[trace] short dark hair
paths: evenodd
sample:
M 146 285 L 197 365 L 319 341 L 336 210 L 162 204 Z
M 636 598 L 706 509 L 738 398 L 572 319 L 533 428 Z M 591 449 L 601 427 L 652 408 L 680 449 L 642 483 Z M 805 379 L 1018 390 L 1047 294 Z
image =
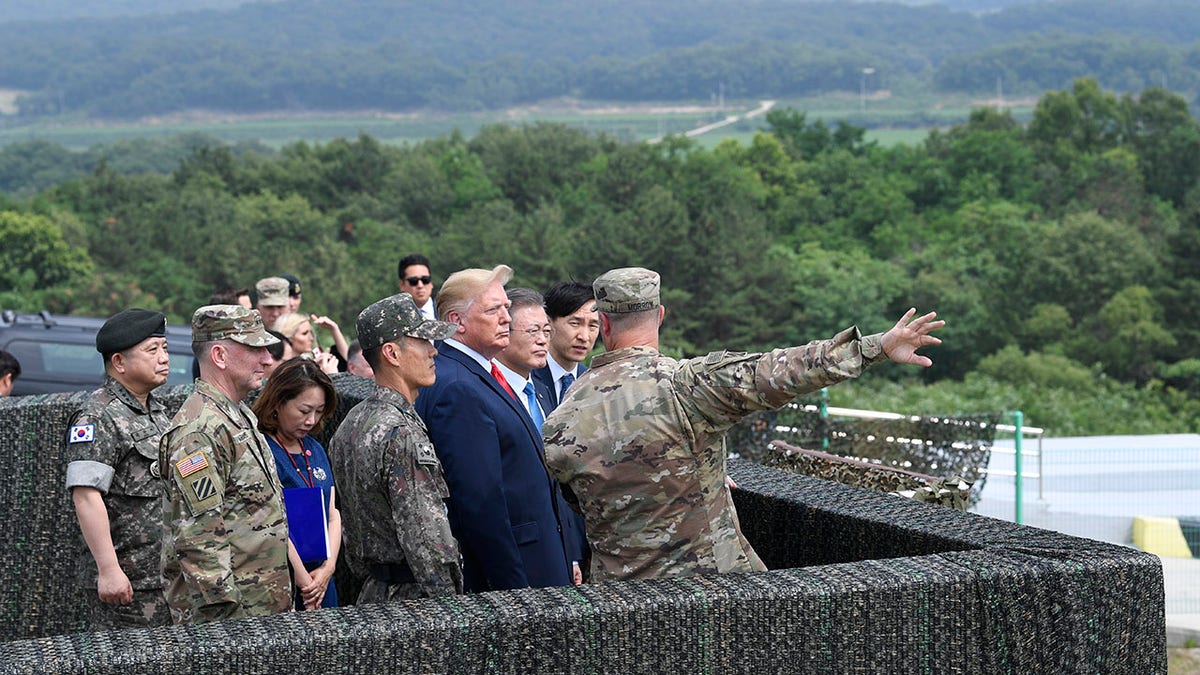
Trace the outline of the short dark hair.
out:
M 238 304 L 238 298 L 242 296 L 249 296 L 251 292 L 246 288 L 240 288 L 228 285 L 219 288 L 211 295 L 209 304 L 221 304 L 234 305 Z
M 338 400 L 336 390 L 328 375 L 312 360 L 296 357 L 284 362 L 271 375 L 267 380 L 266 385 L 254 403 L 252 410 L 258 419 L 258 430 L 264 433 L 273 435 L 278 429 L 277 411 L 288 402 L 294 399 L 311 386 L 317 386 L 322 390 L 325 400 L 325 406 L 321 416 L 310 431 L 310 435 L 318 434 L 325 422 L 335 414 Z
M 12 373 L 14 380 L 21 376 L 21 367 L 19 361 L 12 354 L 7 351 L 0 349 L 0 378 Z
M 517 287 L 519 288 L 506 289 L 506 294 L 511 304 L 509 309 L 510 313 L 516 310 L 526 307 L 544 307 L 545 300 L 541 294 L 531 288 Z
M 428 258 L 421 254 L 417 253 L 412 253 L 401 258 L 398 264 L 398 278 L 402 280 L 405 276 L 405 271 L 409 266 L 418 265 L 423 265 L 432 271 L 431 263 Z
M 370 349 L 362 351 L 363 358 L 374 371 L 378 371 L 381 360 L 381 351 L 382 345 Z
M 348 345 L 347 361 L 353 360 L 356 353 L 362 352 L 361 343 L 357 338 Z
M 594 291 L 590 284 L 586 285 L 577 281 L 572 280 L 555 283 L 545 291 L 545 309 L 548 316 L 551 320 L 568 316 L 590 300 L 594 300 Z
M 420 338 L 412 338 L 408 336 L 401 335 L 378 346 L 370 349 L 362 350 L 363 358 L 374 371 L 379 372 L 382 364 L 382 354 L 381 352 L 383 344 L 394 343 L 398 345 L 401 349 L 407 349 L 411 346 L 408 343 L 413 340 L 420 341 Z

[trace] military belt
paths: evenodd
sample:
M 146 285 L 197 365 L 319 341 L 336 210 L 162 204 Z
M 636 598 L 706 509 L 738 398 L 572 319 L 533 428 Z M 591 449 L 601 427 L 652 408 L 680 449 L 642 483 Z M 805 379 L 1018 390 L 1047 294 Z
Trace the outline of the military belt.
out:
M 416 579 L 407 562 L 403 561 L 402 562 L 389 564 L 372 564 L 368 565 L 368 572 L 371 577 L 381 582 L 388 584 L 394 584 L 415 583 Z

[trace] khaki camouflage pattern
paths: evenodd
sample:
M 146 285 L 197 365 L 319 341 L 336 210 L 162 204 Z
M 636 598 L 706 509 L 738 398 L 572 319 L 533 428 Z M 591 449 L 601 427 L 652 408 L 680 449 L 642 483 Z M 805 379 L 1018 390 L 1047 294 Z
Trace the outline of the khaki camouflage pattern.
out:
M 263 347 L 278 343 L 279 339 L 266 332 L 260 313 L 253 309 L 247 309 L 239 305 L 209 305 L 198 308 L 194 313 L 192 319 L 192 342 L 198 343 L 229 339 L 251 347 Z
M 770 453 L 762 464 L 795 473 L 895 495 L 966 511 L 970 505 L 972 483 L 959 476 L 944 479 L 897 468 L 823 452 L 803 449 L 776 440 L 767 447 Z
M 119 564 L 135 592 L 134 603 L 123 606 L 100 602 L 97 590 L 98 573 L 95 561 L 83 538 L 79 535 L 78 583 L 89 599 L 89 624 L 92 629 L 143 627 L 170 624 L 170 616 L 162 591 L 163 586 L 159 570 L 162 535 L 161 485 L 150 470 L 158 457 L 158 446 L 162 433 L 169 427 L 170 419 L 162 403 L 150 395 L 145 406 L 122 385 L 110 376 L 106 376 L 103 386 L 72 416 L 67 428 L 90 424 L 94 427 L 93 442 L 68 443 L 67 489 L 82 486 L 100 488 L 108 516 L 110 533 Z M 96 483 L 97 471 L 112 478 L 105 489 Z
M 365 584 L 357 602 L 380 602 L 397 599 L 450 595 L 463 592 L 463 580 L 459 546 L 451 533 L 445 503 L 449 495 L 441 466 L 424 423 L 406 398 L 390 389 L 376 384 L 370 397 L 360 402 L 347 414 L 330 443 L 329 454 L 341 487 L 338 492 L 347 558 L 357 574 L 365 575 L 369 566 L 407 563 L 417 583 L 390 584 L 371 579 Z
M 443 340 L 453 335 L 457 330 L 457 324 L 425 319 L 409 293 L 399 293 L 373 303 L 359 313 L 356 323 L 356 329 L 360 344 L 364 351 L 376 348 L 405 335 L 426 340 Z
M 194 623 L 288 611 L 292 604 L 292 584 L 287 561 L 287 524 L 273 454 L 256 428 L 256 418 L 246 405 L 233 402 L 208 382 L 198 380 L 161 441 L 159 466 L 166 492 L 163 504 L 164 533 L 162 567 L 166 597 L 176 623 Z M 180 469 L 191 457 L 190 469 Z
M 657 273 L 644 268 L 621 268 L 607 272 L 596 279 L 593 283 L 597 311 L 608 313 L 627 313 L 650 310 L 660 306 L 661 279 Z
M 562 404 L 551 413 L 544 427 L 546 465 L 585 517 L 592 557 L 592 579 L 596 581 L 663 577 L 712 572 L 746 572 L 766 569 L 742 533 L 726 482 L 725 430 L 751 412 L 780 407 L 796 396 L 859 375 L 867 365 L 883 358 L 879 334 L 861 338 L 853 326 L 831 339 L 761 354 L 715 352 L 704 357 L 680 361 L 666 357 L 649 347 L 632 347 L 601 354 L 575 383 Z
M 287 306 L 289 299 L 289 290 L 290 284 L 287 279 L 280 277 L 268 277 L 257 281 L 255 288 L 257 299 L 257 305 L 266 307 L 277 306 Z

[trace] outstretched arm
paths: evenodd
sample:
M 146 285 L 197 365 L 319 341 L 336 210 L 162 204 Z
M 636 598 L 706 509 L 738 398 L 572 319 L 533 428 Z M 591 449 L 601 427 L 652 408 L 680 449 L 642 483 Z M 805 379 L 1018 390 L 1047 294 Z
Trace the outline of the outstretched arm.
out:
M 933 364 L 930 358 L 917 353 L 917 349 L 925 346 L 941 344 L 941 340 L 929 333 L 945 325 L 945 321 L 936 319 L 936 312 L 930 312 L 914 319 L 916 308 L 910 308 L 896 323 L 893 327 L 881 336 L 881 344 L 884 354 L 894 362 L 928 367 Z

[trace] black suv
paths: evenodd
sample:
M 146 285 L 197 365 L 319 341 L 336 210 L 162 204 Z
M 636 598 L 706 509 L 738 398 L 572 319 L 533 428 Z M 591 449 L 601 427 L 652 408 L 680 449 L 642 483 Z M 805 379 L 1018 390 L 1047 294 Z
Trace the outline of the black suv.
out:
M 15 381 L 12 396 L 96 389 L 102 384 L 104 377 L 102 358 L 95 348 L 95 335 L 106 320 L 102 318 L 52 315 L 45 311 L 34 314 L 24 314 L 5 309 L 0 315 L 0 348 L 13 354 L 20 363 L 22 373 Z M 191 327 L 168 324 L 166 330 L 170 363 L 169 385 L 191 383 L 194 357 L 191 351 Z

